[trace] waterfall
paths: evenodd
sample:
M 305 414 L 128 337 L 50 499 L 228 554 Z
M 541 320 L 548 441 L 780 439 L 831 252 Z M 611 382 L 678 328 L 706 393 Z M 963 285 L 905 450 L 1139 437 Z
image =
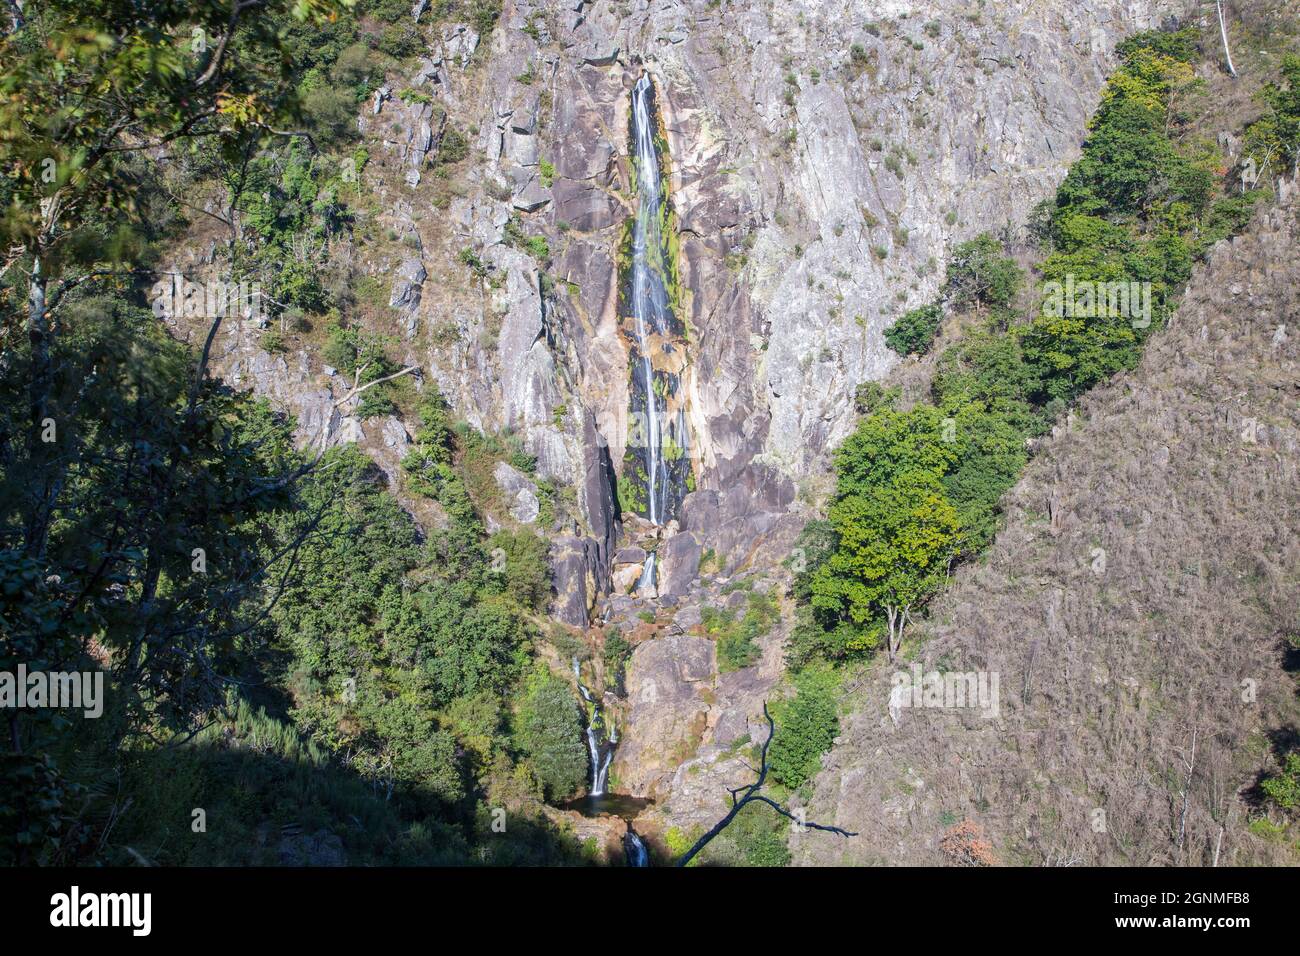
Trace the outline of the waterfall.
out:
M 669 402 L 677 396 L 677 374 L 655 367 L 656 356 L 673 355 L 675 330 L 667 283 L 672 273 L 663 225 L 669 220 L 658 148 L 655 141 L 654 87 L 648 75 L 641 75 L 632 92 L 632 147 L 638 203 L 632 229 L 630 286 L 628 297 L 638 356 L 634 381 L 638 436 L 644 443 L 642 464 L 645 472 L 646 516 L 655 526 L 669 520 L 673 502 L 670 491 L 678 495 L 686 481 L 682 448 L 685 438 L 685 419 L 679 407 L 674 415 L 669 410 Z M 665 438 L 674 443 L 666 449 Z
M 647 591 L 656 587 L 656 576 L 655 571 L 656 555 L 652 551 L 647 557 L 641 574 L 636 587 L 637 592 L 641 593 Z
M 590 706 L 590 716 L 585 734 L 590 758 L 592 778 L 589 796 L 596 797 L 604 795 L 613 752 L 618 739 L 616 724 L 607 738 L 603 734 L 605 727 L 604 717 L 599 703 L 581 679 L 581 663 L 575 658 L 572 662 L 572 667 L 579 691 L 584 701 Z
M 604 795 L 608 771 L 612 755 L 612 749 L 605 749 L 602 745 L 596 729 L 599 712 L 587 730 L 587 736 L 592 765 L 592 782 L 589 796 L 600 796 Z
M 626 446 L 625 467 L 637 466 L 644 471 L 645 515 L 653 526 L 667 524 L 689 483 L 690 462 L 684 451 L 687 443 L 686 417 L 677 390 L 686 352 L 679 341 L 682 331 L 670 301 L 670 290 L 676 288 L 676 259 L 670 246 L 675 220 L 665 192 L 655 113 L 655 88 L 648 74 L 641 75 L 631 94 L 631 151 L 635 171 L 633 184 L 638 203 L 631 223 L 628 265 L 621 274 L 620 315 L 632 343 L 632 395 L 633 431 Z M 572 661 L 574 677 L 589 714 L 585 736 L 591 767 L 590 797 L 605 797 L 609 771 L 619 732 L 611 718 L 608 727 L 600 703 L 582 681 L 580 662 Z M 656 586 L 656 559 L 653 551 L 647 558 L 636 589 L 644 595 L 653 593 Z M 629 859 L 647 860 L 645 847 L 633 832 L 627 842 Z
M 572 668 L 580 693 L 585 701 L 589 703 L 594 703 L 593 698 L 586 686 L 582 683 L 581 676 L 581 669 L 579 660 L 575 657 L 572 661 Z
M 639 835 L 632 828 L 629 822 L 622 842 L 628 867 L 644 868 L 649 866 L 649 857 L 647 848 Z

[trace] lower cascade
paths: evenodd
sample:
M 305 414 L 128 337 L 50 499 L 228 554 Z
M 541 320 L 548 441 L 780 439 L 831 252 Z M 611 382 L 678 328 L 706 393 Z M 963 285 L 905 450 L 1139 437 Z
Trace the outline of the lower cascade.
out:
M 649 858 L 648 851 L 644 843 L 629 822 L 623 840 L 624 851 L 628 867 L 644 868 L 649 866 Z
M 636 587 L 637 592 L 643 594 L 653 590 L 656 586 L 656 554 L 652 551 L 647 557 L 645 564 Z
M 589 795 L 593 797 L 604 796 L 610 763 L 617 744 L 617 726 L 611 718 L 609 734 L 605 734 L 605 719 L 600 703 L 582 681 L 580 662 L 574 658 L 572 665 L 576 681 L 581 695 L 588 708 L 588 722 L 586 736 L 591 763 L 591 784 Z

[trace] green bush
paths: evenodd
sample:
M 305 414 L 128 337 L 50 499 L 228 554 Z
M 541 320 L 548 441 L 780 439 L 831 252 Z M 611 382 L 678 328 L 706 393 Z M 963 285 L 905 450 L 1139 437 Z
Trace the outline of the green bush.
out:
M 614 630 L 606 636 L 603 649 L 603 655 L 608 681 L 614 685 L 620 685 L 623 679 L 625 666 L 631 655 L 633 648 L 620 631 Z
M 469 144 L 468 140 L 458 127 L 448 122 L 440 140 L 437 155 L 438 164 L 449 165 L 459 163 L 469 156 Z
M 953 308 L 963 310 L 978 306 L 1005 310 L 1009 307 L 1023 281 L 1023 274 L 1015 261 L 1004 254 L 1002 246 L 992 235 L 985 233 L 956 247 L 948 263 L 944 293 Z
M 584 785 L 588 770 L 588 754 L 582 739 L 583 727 L 579 707 L 568 685 L 540 667 L 529 679 L 519 714 L 519 742 L 551 802 L 562 801 L 577 794 Z
M 790 789 L 797 789 L 813 777 L 820 768 L 820 756 L 829 750 L 838 730 L 838 719 L 833 691 L 826 682 L 810 676 L 796 678 L 797 695 L 779 713 L 776 732 L 768 751 L 772 777 Z
M 543 610 L 550 594 L 550 570 L 547 560 L 548 543 L 530 530 L 514 531 L 503 528 L 488 539 L 486 546 L 495 558 L 501 556 L 504 565 L 500 573 L 505 592 L 518 606 L 536 611 Z
M 923 354 L 929 351 L 942 321 L 943 311 L 941 306 L 932 303 L 909 311 L 884 331 L 884 339 L 887 346 L 900 355 Z
M 1300 749 L 1289 753 L 1282 768 L 1278 773 L 1267 778 L 1261 784 L 1261 789 L 1280 808 L 1290 811 L 1300 809 Z
M 738 618 L 734 610 L 707 607 L 702 610 L 702 624 L 706 634 L 715 640 L 719 671 L 724 673 L 750 666 L 759 660 L 762 652 L 756 640 L 767 633 L 779 618 L 779 610 L 774 599 L 766 594 L 751 592 L 748 596 L 748 603 L 744 614 Z

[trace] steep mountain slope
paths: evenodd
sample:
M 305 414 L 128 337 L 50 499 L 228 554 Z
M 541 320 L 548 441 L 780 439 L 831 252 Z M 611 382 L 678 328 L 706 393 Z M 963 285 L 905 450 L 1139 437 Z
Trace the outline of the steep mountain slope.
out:
M 855 707 L 818 780 L 808 816 L 861 832 L 851 842 L 792 836 L 797 860 L 806 863 L 938 863 L 947 858 L 939 845 L 952 826 L 967 818 L 983 827 L 1000 862 L 1038 864 L 1241 864 L 1286 861 L 1288 850 L 1247 829 L 1253 787 L 1298 725 L 1294 643 L 1300 624 L 1300 339 L 1296 334 L 1300 203 L 1292 184 L 1243 236 L 1220 244 L 1194 278 L 1173 324 L 1152 339 L 1139 368 L 1090 394 L 1043 446 L 1007 502 L 1008 523 L 982 561 L 960 571 L 917 638 L 919 655 L 898 669 L 997 675 L 997 716 L 986 717 L 976 708 L 891 706 L 893 667 L 876 668 L 851 692 Z

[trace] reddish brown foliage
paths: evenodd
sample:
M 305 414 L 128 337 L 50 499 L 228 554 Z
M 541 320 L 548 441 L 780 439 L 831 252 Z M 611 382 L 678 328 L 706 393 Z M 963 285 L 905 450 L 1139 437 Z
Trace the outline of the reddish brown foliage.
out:
M 965 866 L 991 866 L 997 863 L 991 843 L 985 836 L 982 825 L 967 818 L 947 829 L 939 847 L 944 854 L 954 865 Z

